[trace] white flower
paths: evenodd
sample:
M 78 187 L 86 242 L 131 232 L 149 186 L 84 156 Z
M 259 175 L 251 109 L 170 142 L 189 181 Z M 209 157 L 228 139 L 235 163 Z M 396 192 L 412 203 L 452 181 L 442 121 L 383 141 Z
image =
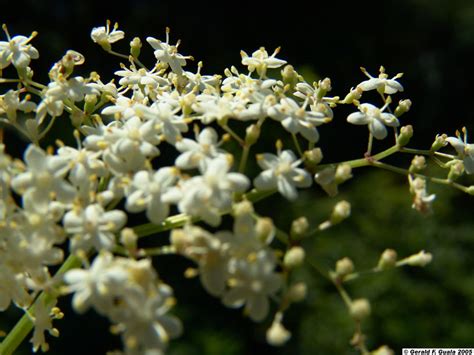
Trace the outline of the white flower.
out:
M 121 321 L 120 324 L 123 329 L 122 334 L 122 339 L 128 354 L 163 354 L 170 339 L 180 336 L 182 332 L 182 325 L 179 319 L 174 316 L 167 314 L 175 302 L 172 296 L 172 291 L 170 287 L 164 284 L 160 285 L 149 290 L 135 290 L 124 297 L 127 307 L 131 310 L 118 317 Z
M 242 59 L 242 64 L 248 67 L 249 72 L 252 72 L 256 70 L 260 77 L 264 77 L 266 74 L 267 68 L 278 68 L 287 63 L 285 61 L 274 57 L 280 52 L 280 47 L 276 48 L 273 54 L 270 57 L 264 47 L 261 48 L 253 52 L 250 58 L 247 53 L 243 51 L 240 52 Z
M 232 96 L 226 95 L 222 96 L 203 94 L 198 96 L 196 102 L 192 106 L 194 111 L 199 114 L 198 117 L 201 118 L 202 122 L 207 125 L 216 120 L 219 121 L 223 119 L 230 118 L 236 116 L 236 112 L 240 104 L 240 109 L 243 109 L 245 107 L 238 101 L 234 100 Z
M 319 134 L 316 127 L 331 120 L 324 114 L 320 112 L 310 111 L 305 111 L 305 104 L 301 108 L 292 98 L 281 98 L 280 103 L 268 109 L 268 115 L 275 120 L 280 121 L 283 127 L 290 133 L 295 134 L 299 133 L 309 141 L 312 142 L 317 142 L 319 138 Z
M 398 74 L 391 79 L 388 79 L 388 75 L 386 74 L 383 66 L 380 66 L 380 73 L 378 78 L 373 77 L 367 72 L 365 68 L 361 68 L 362 72 L 369 77 L 369 80 L 363 81 L 357 86 L 364 91 L 376 90 L 382 93 L 389 94 L 394 94 L 397 92 L 403 92 L 403 86 L 395 80 L 403 76 L 402 72 Z
M 180 108 L 174 108 L 167 103 L 161 103 L 155 102 L 149 107 L 142 105 L 136 105 L 136 109 L 144 119 L 154 122 L 155 128 L 168 143 L 175 144 L 177 140 L 181 139 L 181 132 L 187 132 L 188 127 L 182 116 L 176 115 Z
M 295 85 L 296 91 L 293 95 L 297 97 L 304 100 L 309 99 L 310 107 L 313 112 L 318 112 L 324 114 L 328 121 L 332 120 L 333 116 L 333 112 L 329 104 L 325 98 L 323 94 L 331 89 L 331 83 L 329 78 L 325 78 L 317 83 L 315 82 L 312 86 L 305 82 L 301 82 Z
M 426 188 L 426 180 L 423 178 L 417 176 L 414 180 L 409 174 L 410 191 L 413 196 L 413 202 L 412 207 L 421 213 L 426 214 L 432 212 L 432 204 L 436 197 L 435 194 L 428 195 Z
M 74 199 L 76 192 L 74 188 L 63 179 L 67 172 L 68 160 L 64 159 L 60 157 L 47 155 L 42 149 L 34 145 L 30 145 L 27 149 L 24 155 L 24 159 L 27 164 L 27 170 L 12 179 L 12 188 L 18 193 L 23 195 L 23 199 L 39 206 L 43 206 L 46 210 L 49 202 L 54 199 L 62 203 L 68 204 Z
M 159 155 L 159 149 L 155 146 L 161 143 L 158 132 L 153 121 L 142 122 L 140 118 L 134 116 L 126 121 L 123 125 L 118 122 L 112 122 L 105 132 L 103 141 L 106 148 L 104 154 L 104 160 L 115 174 L 123 174 L 143 169 L 145 165 L 146 160 Z
M 122 336 L 127 354 L 162 354 L 169 340 L 180 335 L 182 331 L 182 326 L 179 319 L 167 313 L 175 303 L 172 293 L 172 289 L 159 281 L 149 259 L 136 260 L 118 257 L 114 257 L 110 252 L 101 252 L 95 259 L 91 267 L 87 270 L 74 269 L 67 272 L 64 277 L 69 292 L 74 292 L 73 307 L 79 312 L 83 312 L 91 306 L 99 313 L 108 317 Z
M 112 31 L 110 31 L 110 23 L 107 19 L 106 26 L 96 27 L 92 29 L 91 33 L 91 37 L 94 42 L 99 44 L 103 49 L 107 51 L 111 50 L 111 44 L 116 42 L 124 38 L 124 31 L 118 30 L 118 23 L 114 24 Z
M 115 246 L 115 237 L 114 233 L 118 231 L 125 225 L 127 217 L 123 211 L 119 210 L 114 210 L 105 212 L 101 205 L 96 204 L 92 204 L 83 209 L 76 208 L 68 212 L 64 217 L 63 223 L 66 232 L 73 235 L 71 242 L 71 251 L 86 250 L 93 246 L 98 251 L 103 249 L 110 250 Z
M 85 95 L 89 94 L 98 95 L 99 91 L 95 87 L 95 85 L 86 82 L 86 80 L 82 77 L 79 76 L 68 79 L 60 79 L 50 82 L 44 93 L 43 98 L 37 108 L 36 119 L 40 124 L 44 119 L 47 113 L 48 114 L 55 117 L 62 115 L 64 107 L 63 100 L 71 100 L 75 102 L 84 100 Z
M 249 260 L 243 259 L 234 259 L 230 261 L 229 270 L 232 275 L 230 283 L 231 288 L 224 293 L 222 301 L 226 306 L 233 307 L 239 307 L 245 304 L 244 312 L 254 321 L 258 322 L 263 320 L 269 312 L 269 304 L 268 297 L 274 295 L 280 288 L 282 284 L 282 279 L 281 275 L 275 272 L 275 258 L 273 253 L 262 250 Z
M 37 352 L 38 349 L 41 349 L 42 353 L 48 351 L 49 345 L 46 341 L 44 333 L 47 331 L 50 335 L 57 337 L 60 335 L 58 329 L 54 328 L 52 322 L 59 310 L 57 308 L 53 311 L 56 301 L 53 302 L 48 305 L 47 306 L 46 301 L 43 300 L 35 304 L 34 315 L 32 319 L 34 326 L 34 332 L 31 341 L 33 344 L 33 352 Z
M 311 185 L 312 181 L 310 174 L 303 169 L 297 167 L 302 161 L 297 159 L 293 152 L 290 150 L 278 151 L 278 156 L 268 153 L 257 155 L 257 162 L 264 171 L 258 175 L 254 181 L 254 186 L 259 190 L 266 190 L 277 189 L 285 197 L 290 200 L 296 199 L 297 195 L 296 187 L 308 187 Z
M 29 42 L 38 34 L 34 31 L 29 38 L 21 35 L 15 36 L 11 38 L 7 30 L 5 25 L 3 25 L 3 30 L 5 31 L 8 41 L 9 42 L 0 41 L 0 70 L 8 66 L 12 63 L 16 68 L 23 69 L 27 67 L 32 59 L 36 59 L 39 58 L 39 53 Z
M 199 274 L 201 282 L 207 292 L 214 296 L 221 296 L 225 289 L 225 283 L 228 277 L 227 266 L 229 258 L 228 247 L 228 242 L 232 239 L 233 235 L 229 232 L 220 232 L 212 234 L 199 227 L 193 226 L 186 226 L 182 229 L 174 229 L 171 234 L 171 244 L 176 248 L 179 253 L 184 255 L 196 262 L 199 266 Z
M 156 59 L 164 63 L 167 63 L 175 74 L 182 75 L 183 71 L 182 67 L 186 65 L 186 59 L 194 59 L 190 56 L 184 56 L 178 53 L 178 47 L 180 43 L 179 40 L 176 45 L 169 45 L 169 28 L 166 28 L 166 42 L 163 42 L 152 37 L 147 37 L 146 39 L 149 44 L 153 47 Z
M 392 127 L 398 127 L 399 123 L 398 119 L 392 114 L 383 112 L 388 105 L 388 103 L 381 108 L 380 109 L 369 103 L 366 103 L 359 105 L 360 112 L 355 112 L 351 114 L 347 117 L 347 122 L 358 125 L 368 125 L 369 130 L 374 137 L 379 140 L 384 139 L 387 135 L 387 131 L 385 125 Z
M 226 153 L 223 150 L 218 148 L 218 136 L 215 130 L 210 127 L 206 127 L 196 136 L 196 141 L 187 138 L 177 141 L 175 146 L 177 150 L 182 153 L 177 157 L 175 162 L 176 166 L 182 169 L 191 169 L 199 167 L 203 170 L 205 170 L 208 163 L 214 159 Z
M 26 113 L 33 112 L 36 108 L 36 104 L 28 99 L 28 95 L 20 101 L 19 95 L 19 91 L 9 90 L 5 94 L 0 96 L 0 114 L 5 113 L 8 119 L 11 123 L 15 123 L 17 116 L 17 111 L 22 111 Z
M 239 173 L 229 172 L 231 166 L 227 158 L 216 158 L 208 164 L 202 176 L 196 176 L 183 182 L 179 189 L 177 187 L 173 193 L 174 197 L 170 197 L 170 201 L 177 203 L 179 210 L 192 216 L 199 217 L 209 224 L 215 226 L 221 223 L 221 213 L 230 209 L 232 202 L 232 192 L 243 192 L 249 187 L 249 181 L 247 177 Z
M 122 77 L 119 81 L 119 84 L 123 86 L 132 86 L 139 85 L 148 86 L 154 89 L 160 86 L 164 86 L 169 85 L 168 80 L 155 73 L 156 67 L 149 71 L 143 68 L 137 69 L 133 61 L 130 65 L 130 69 L 122 65 L 122 70 L 116 71 L 115 75 Z
M 179 174 L 175 168 L 166 167 L 160 169 L 154 173 L 146 171 L 140 171 L 135 174 L 129 188 L 127 190 L 126 209 L 131 212 L 140 212 L 146 209 L 147 218 L 153 223 L 158 224 L 165 220 L 169 213 L 169 203 L 166 202 L 166 193 L 175 183 Z
M 103 251 L 95 258 L 90 268 L 86 270 L 78 269 L 73 269 L 66 272 L 64 276 L 64 280 L 68 285 L 69 292 L 74 292 L 74 296 L 72 302 L 73 307 L 77 312 L 82 313 L 86 311 L 91 305 L 102 307 L 104 312 L 110 307 L 107 303 L 107 298 L 115 292 L 113 291 L 127 280 L 129 276 L 127 271 L 114 265 L 113 255 L 108 252 Z
M 455 133 L 457 133 L 456 137 L 451 137 L 445 138 L 455 149 L 461 159 L 463 159 L 464 167 L 467 174 L 474 174 L 474 144 L 467 144 L 467 130 L 463 127 L 464 139 L 461 139 L 460 131 Z

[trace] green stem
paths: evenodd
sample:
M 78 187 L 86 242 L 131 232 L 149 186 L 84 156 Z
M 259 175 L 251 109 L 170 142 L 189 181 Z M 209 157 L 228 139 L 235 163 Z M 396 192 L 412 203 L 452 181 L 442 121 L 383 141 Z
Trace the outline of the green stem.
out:
M 368 156 L 372 155 L 371 154 L 373 143 L 373 134 L 371 133 L 369 134 L 368 145 L 366 155 Z
M 25 313 L 4 339 L 0 345 L 0 355 L 9 355 L 14 353 L 14 352 L 32 330 L 34 325 L 30 317 Z M 57 278 L 68 270 L 79 267 L 81 263 L 80 259 L 74 255 L 71 254 L 62 265 L 54 277 Z M 48 306 L 57 299 L 56 298 L 46 293 L 42 293 L 36 300 L 33 305 L 28 308 L 29 314 L 34 314 L 35 306 L 41 302 L 43 302 Z
M 245 147 L 245 141 L 226 124 L 221 124 L 221 127 L 233 138 L 243 147 Z
M 239 166 L 239 173 L 244 173 L 250 150 L 250 145 L 246 144 L 243 147 L 242 155 L 241 158 Z
M 336 167 L 341 164 L 348 164 L 352 168 L 356 168 L 368 166 L 372 166 L 374 161 L 378 161 L 383 159 L 400 151 L 400 147 L 397 145 L 395 145 L 377 154 L 367 158 L 358 159 L 336 163 L 318 165 L 318 170 L 329 167 Z
M 295 146 L 297 150 L 299 155 L 301 156 L 299 157 L 303 157 L 304 155 L 301 148 L 297 138 L 296 135 L 297 134 L 292 133 L 292 138 Z

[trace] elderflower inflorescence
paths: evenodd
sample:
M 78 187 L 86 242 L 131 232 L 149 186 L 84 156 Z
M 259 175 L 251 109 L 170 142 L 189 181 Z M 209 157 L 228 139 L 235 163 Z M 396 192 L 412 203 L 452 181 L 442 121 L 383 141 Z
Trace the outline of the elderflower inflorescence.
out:
M 34 82 L 30 63 L 40 55 L 30 42 L 36 35 L 11 37 L 4 26 L 8 41 L 0 43 L 0 68 L 9 76 L 9 64 L 13 65 L 18 79 L 1 79 L 19 85 L 0 94 L 0 123 L 12 126 L 30 142 L 21 160 L 12 158 L 0 137 L 0 310 L 6 310 L 12 303 L 23 309 L 35 328 L 32 340 L 34 351 L 48 349 L 45 333 L 60 335 L 51 322 L 62 317 L 54 302 L 46 301 L 71 292 L 73 308 L 80 314 L 91 308 L 111 321 L 113 331 L 122 337 L 125 354 L 163 354 L 169 341 L 182 333 L 182 323 L 170 313 L 176 301 L 171 287 L 161 281 L 149 258 L 154 255 L 173 254 L 190 259 L 197 267 L 186 272 L 187 277 L 198 275 L 205 290 L 231 308 L 243 308 L 245 316 L 259 323 L 273 313 L 273 321 L 266 334 L 267 343 L 277 346 L 284 345 L 292 335 L 282 324 L 284 313 L 292 303 L 305 299 L 307 286 L 291 274 L 306 262 L 304 246 L 299 241 L 311 233 L 310 222 L 304 218 L 296 219 L 289 234 L 277 229 L 277 222 L 256 213 L 252 204 L 277 191 L 291 202 L 298 197 L 298 188 L 310 188 L 313 180 L 331 197 L 337 194 L 339 185 L 352 177 L 353 169 L 363 166 L 385 167 L 379 160 L 402 149 L 414 132 L 411 126 L 402 127 L 398 136 L 399 116 L 408 111 L 411 101 L 402 99 L 394 114 L 390 113 L 391 95 L 403 91 L 398 74 L 390 80 L 382 66 L 378 79 L 363 71 L 369 78 L 355 86 L 344 99 L 326 96 L 332 87 L 329 77 L 310 84 L 282 59 L 277 58 L 279 47 L 271 56 L 263 47 L 249 55 L 241 51 L 242 73 L 233 65 L 221 75 L 202 75 L 203 62 L 198 63 L 196 73 L 185 67 L 194 58 L 178 53 L 179 42 L 171 46 L 169 28 L 164 42 L 147 36 L 152 61 L 149 70 L 138 58 L 142 50 L 142 40 L 133 38 L 129 56 L 112 51 L 112 44 L 124 38 L 126 34 L 108 21 L 106 25 L 92 29 L 91 38 L 107 52 L 126 60 L 115 73 L 119 81 L 103 82 L 96 71 L 84 76 L 74 76 L 75 67 L 86 62 L 82 54 L 69 49 L 52 67 L 46 85 Z M 452 181 L 465 173 L 474 174 L 474 150 L 465 138 L 438 136 L 428 155 L 451 160 L 445 165 L 450 171 L 447 179 L 434 180 L 421 174 L 427 162 L 418 156 L 410 169 L 391 169 L 407 175 L 415 209 L 424 213 L 431 211 L 435 196 L 426 192 L 426 181 L 441 181 L 467 192 L 473 190 Z M 343 104 L 353 104 L 360 110 L 346 117 L 350 123 L 369 126 L 369 150 L 363 159 L 321 165 L 322 149 L 315 146 L 321 136 L 318 127 L 335 119 L 334 108 Z M 40 146 L 57 118 L 69 114 L 71 127 L 64 135 L 73 135 L 76 147 L 56 139 L 57 148 Z M 259 154 L 252 155 L 251 149 L 268 130 L 274 130 L 291 139 L 295 147 L 283 147 L 284 137 L 277 141 L 275 155 L 258 144 Z M 351 204 L 342 201 L 337 203 L 328 221 L 318 224 L 318 232 L 332 227 L 350 216 Z M 372 136 L 379 140 L 387 138 L 386 126 L 393 127 L 397 138 L 393 147 L 377 155 L 371 155 Z M 160 241 L 159 248 L 142 248 L 139 237 L 172 230 L 167 244 Z M 400 265 L 425 266 L 431 259 L 431 254 L 423 252 L 405 260 Z M 377 90 L 383 100 L 381 105 L 359 102 L 365 91 Z M 65 262 L 65 251 L 70 253 L 64 274 L 52 275 L 50 268 Z M 221 228 L 224 214 L 233 219 L 232 231 Z M 353 265 L 342 276 L 340 263 L 335 273 L 339 281 L 352 275 Z M 448 143 L 454 147 L 458 156 L 437 152 Z M 248 159 L 254 160 L 263 171 L 255 173 L 248 168 Z M 8 337 L 0 347 L 0 353 L 14 344 Z M 270 70 L 281 68 L 281 76 L 268 77 Z M 142 216 L 149 223 L 135 225 Z M 49 297 L 37 297 L 42 291 Z M 396 266 L 396 255 L 390 266 Z

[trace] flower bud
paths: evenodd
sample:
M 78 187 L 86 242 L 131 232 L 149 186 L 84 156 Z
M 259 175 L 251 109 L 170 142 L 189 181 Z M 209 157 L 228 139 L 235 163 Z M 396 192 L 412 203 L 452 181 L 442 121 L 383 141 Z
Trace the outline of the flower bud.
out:
M 121 232 L 120 237 L 120 241 L 124 246 L 127 250 L 136 250 L 138 237 L 134 230 L 130 228 L 124 228 Z
M 328 78 L 326 78 L 318 82 L 318 93 L 317 95 L 319 99 L 323 98 L 326 94 L 327 92 L 331 90 L 331 80 Z
M 303 282 L 299 282 L 290 286 L 288 290 L 287 296 L 290 301 L 293 302 L 299 302 L 303 301 L 306 297 L 307 293 L 307 285 Z
M 447 135 L 445 134 L 441 134 L 443 135 L 437 135 L 434 142 L 433 143 L 430 150 L 433 152 L 437 151 L 443 147 L 447 145 Z
M 246 128 L 245 144 L 246 143 L 247 145 L 251 145 L 255 144 L 260 136 L 260 133 L 261 131 L 258 125 L 254 124 L 251 125 Z
M 340 184 L 351 178 L 352 176 L 351 172 L 352 170 L 351 166 L 348 164 L 341 164 L 337 166 L 335 174 L 335 183 Z
M 349 104 L 357 102 L 361 98 L 363 91 L 360 87 L 356 87 L 355 89 L 351 89 L 350 93 L 346 95 L 346 96 L 342 102 L 342 103 L 347 104 Z
M 416 155 L 412 160 L 409 170 L 410 173 L 414 173 L 419 172 L 425 168 L 426 168 L 426 160 L 424 156 L 420 156 Z
M 268 329 L 266 333 L 266 337 L 267 343 L 273 346 L 281 346 L 285 344 L 291 337 L 291 333 L 281 324 L 281 320 L 279 319 L 275 319 L 272 324 L 270 328 Z
M 336 272 L 337 276 L 342 277 L 346 276 L 354 271 L 354 265 L 351 259 L 347 257 L 344 257 L 336 262 Z
M 382 269 L 383 270 L 391 268 L 396 266 L 397 257 L 397 253 L 395 250 L 391 249 L 386 249 L 381 255 L 378 264 L 378 268 Z
M 336 182 L 335 181 L 335 177 L 336 169 L 333 167 L 328 167 L 321 170 L 315 174 L 314 178 L 316 182 L 320 185 L 327 194 L 332 197 L 337 195 L 338 191 L 338 187 Z
M 271 218 L 266 217 L 262 217 L 257 220 L 255 227 L 256 234 L 258 239 L 263 242 L 263 243 L 268 244 L 272 241 L 275 234 L 275 228 Z
M 304 261 L 305 256 L 305 252 L 303 248 L 299 246 L 294 246 L 289 249 L 285 254 L 283 261 L 284 266 L 289 269 L 293 269 L 297 267 L 301 266 Z
M 474 195 L 474 185 L 469 186 L 466 190 L 466 192 L 470 195 Z
M 309 223 L 306 217 L 302 217 L 295 219 L 292 223 L 290 233 L 290 234 L 292 238 L 298 240 L 302 239 L 308 230 L 309 226 Z
M 432 260 L 432 255 L 431 253 L 427 253 L 423 250 L 418 253 L 410 256 L 403 261 L 403 265 L 404 264 L 412 266 L 418 266 L 423 267 L 430 263 Z
M 355 320 L 360 321 L 366 318 L 370 315 L 371 311 L 371 307 L 369 302 L 368 300 L 364 298 L 365 299 L 359 299 L 353 300 L 350 306 L 349 310 L 350 314 Z
M 350 203 L 344 200 L 339 202 L 334 206 L 331 216 L 330 220 L 332 225 L 338 224 L 339 223 L 350 216 L 351 212 L 351 207 Z
M 408 144 L 410 140 L 413 135 L 413 127 L 410 125 L 405 126 L 401 127 L 400 132 L 400 133 L 397 138 L 397 142 L 398 146 L 402 147 Z
M 464 170 L 464 165 L 462 161 L 458 160 L 457 160 L 450 166 L 450 170 L 448 174 L 448 180 L 453 181 L 457 180 L 463 174 Z
M 92 94 L 87 94 L 86 96 L 85 94 L 84 105 L 84 112 L 88 115 L 92 114 L 94 112 L 95 106 L 98 100 L 97 101 L 97 96 Z
M 409 111 L 412 104 L 411 100 L 407 99 L 405 100 L 401 100 L 396 108 L 394 113 L 396 117 L 399 117 L 405 113 Z
M 372 355 L 393 355 L 395 354 L 394 351 L 387 346 L 385 345 L 384 345 L 372 351 L 371 354 Z
M 132 57 L 137 58 L 139 57 L 142 45 L 140 38 L 136 37 L 130 42 L 130 55 L 131 53 Z
M 313 148 L 315 149 L 308 150 L 304 152 L 305 163 L 308 167 L 313 168 L 319 164 L 323 158 L 323 156 L 322 152 L 320 148 Z
M 299 76 L 292 65 L 286 65 L 281 72 L 282 77 L 284 85 L 290 85 L 291 90 L 295 87 L 299 80 Z

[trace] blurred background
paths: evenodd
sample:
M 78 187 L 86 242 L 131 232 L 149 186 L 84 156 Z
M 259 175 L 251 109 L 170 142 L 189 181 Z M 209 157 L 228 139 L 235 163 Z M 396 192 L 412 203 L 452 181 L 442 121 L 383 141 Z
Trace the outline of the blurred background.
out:
M 411 98 L 412 110 L 401 119 L 402 125 L 413 124 L 415 135 L 410 146 L 428 149 L 437 133 L 452 134 L 463 126 L 474 132 L 474 112 L 472 108 L 474 69 L 474 1 L 464 0 L 336 1 L 260 2 L 185 2 L 141 0 L 119 2 L 70 0 L 26 1 L 0 1 L 2 9 L 0 20 L 8 25 L 10 33 L 27 35 L 35 30 L 40 33 L 33 43 L 40 52 L 40 58 L 32 67 L 44 81 L 50 66 L 71 48 L 87 56 L 82 70 L 99 72 L 104 82 L 110 80 L 120 61 L 104 52 L 90 40 L 90 28 L 104 25 L 106 20 L 117 21 L 128 37 L 116 46 L 117 51 L 127 53 L 129 40 L 136 36 L 164 38 L 166 25 L 171 28 L 171 42 L 181 39 L 180 53 L 196 57 L 191 69 L 202 59 L 205 74 L 222 73 L 225 68 L 234 65 L 240 68 L 240 49 L 250 53 L 264 45 L 270 53 L 278 46 L 283 47 L 279 57 L 286 60 L 310 79 L 331 77 L 334 95 L 343 95 L 365 78 L 358 68 L 363 65 L 375 77 L 380 65 L 384 65 L 389 75 L 404 71 L 403 84 L 406 90 L 395 99 Z M 340 195 L 330 199 L 316 187 L 306 192 L 290 207 L 281 197 L 273 197 L 257 206 L 259 213 L 273 217 L 281 229 L 288 230 L 292 220 L 304 214 L 314 225 L 326 219 L 336 201 L 347 199 L 353 205 L 353 214 L 348 221 L 305 242 L 309 258 L 326 270 L 332 268 L 336 261 L 345 256 L 352 258 L 358 270 L 372 268 L 385 248 L 394 248 L 402 258 L 424 249 L 434 254 L 434 262 L 424 269 L 400 269 L 359 279 L 348 284 L 348 291 L 354 298 L 365 297 L 371 299 L 373 315 L 364 325 L 369 349 L 385 343 L 400 353 L 401 347 L 474 347 L 474 238 L 473 199 L 449 189 L 429 184 L 429 191 L 437 194 L 433 215 L 421 216 L 411 209 L 411 201 L 405 177 L 368 169 L 354 171 L 354 179 L 342 186 Z M 255 325 L 243 316 L 241 310 L 229 310 L 203 291 L 197 279 L 187 280 L 181 275 L 190 264 L 178 258 L 169 257 L 156 260 L 156 265 L 164 280 L 174 287 L 178 301 L 176 313 L 184 321 L 185 333 L 179 340 L 171 343 L 168 354 L 356 354 L 349 344 L 354 328 L 343 303 L 334 287 L 313 269 L 307 266 L 294 275 L 294 280 L 305 280 L 310 285 L 307 301 L 291 308 L 285 316 L 285 324 L 293 333 L 291 341 L 283 348 L 272 348 L 265 344 L 265 331 L 271 320 Z M 62 303 L 66 317 L 55 323 L 62 333 L 59 339 L 50 339 L 51 354 L 100 354 L 119 346 L 119 340 L 109 335 L 107 322 L 90 310 L 85 316 L 74 315 L 65 299 Z M 334 123 L 320 128 L 325 163 L 361 157 L 366 147 L 367 129 L 348 125 L 344 120 L 352 108 L 336 108 Z M 19 317 L 19 312 L 13 310 L 0 316 L 0 329 L 8 330 Z M 276 131 L 256 149 L 272 151 L 274 139 L 281 133 Z M 152 54 L 144 43 L 143 54 L 152 63 Z M 17 353 L 30 354 L 30 344 L 25 344 Z M 6 136 L 7 142 L 15 143 L 18 137 Z M 392 163 L 407 164 L 406 160 L 395 158 Z M 376 144 L 375 150 L 384 149 L 384 144 Z

